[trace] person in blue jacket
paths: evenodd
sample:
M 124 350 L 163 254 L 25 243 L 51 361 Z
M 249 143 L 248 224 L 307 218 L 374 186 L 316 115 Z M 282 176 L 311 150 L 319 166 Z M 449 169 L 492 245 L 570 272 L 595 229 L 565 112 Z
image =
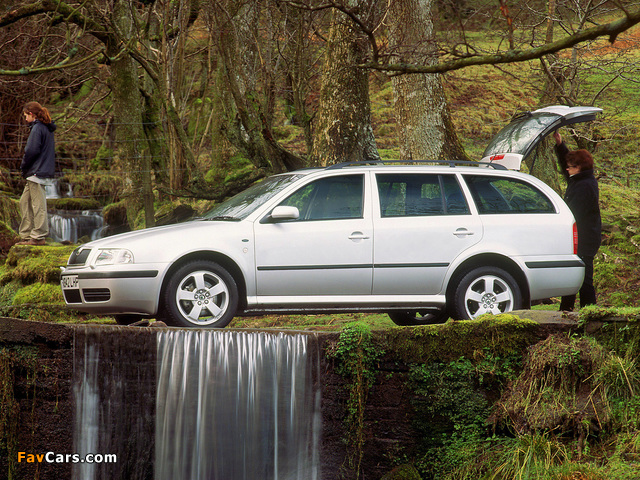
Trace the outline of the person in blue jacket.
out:
M 594 258 L 601 244 L 601 217 L 599 205 L 599 189 L 597 180 L 594 175 L 594 162 L 591 153 L 583 149 L 570 151 L 562 139 L 560 133 L 556 131 L 554 137 L 556 142 L 555 149 L 559 164 L 567 183 L 564 199 L 575 217 L 578 235 L 578 255 L 585 264 L 585 277 L 579 292 L 581 307 L 596 303 L 596 292 L 593 280 L 593 268 Z M 565 311 L 573 311 L 576 295 L 562 296 L 560 310 Z
M 28 102 L 23 109 L 24 116 L 29 126 L 30 131 L 21 165 L 21 172 L 26 182 L 20 201 L 20 207 L 22 218 L 19 229 L 19 235 L 21 239 L 17 244 L 26 245 L 44 245 L 48 231 L 47 205 L 46 201 L 45 184 L 49 178 L 53 178 L 55 173 L 55 146 L 54 133 L 57 125 L 52 121 L 49 111 L 37 102 Z

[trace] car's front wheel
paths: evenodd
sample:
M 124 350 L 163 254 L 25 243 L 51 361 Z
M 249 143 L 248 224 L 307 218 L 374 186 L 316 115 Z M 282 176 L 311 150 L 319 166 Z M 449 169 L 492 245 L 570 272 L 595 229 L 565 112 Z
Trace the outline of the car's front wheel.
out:
M 167 284 L 164 294 L 164 303 L 166 307 L 166 319 L 169 324 L 186 327 L 209 327 L 222 328 L 229 324 L 236 312 L 238 304 L 238 290 L 235 280 L 224 268 L 214 262 L 203 260 L 198 260 L 187 263 L 174 272 Z
M 419 311 L 416 310 L 412 311 L 389 311 L 388 315 L 395 324 L 401 326 L 415 326 L 437 324 L 445 323 L 448 319 L 449 315 L 446 310 L 439 311 L 431 310 Z
M 455 318 L 464 319 L 472 319 L 486 313 L 498 314 L 522 308 L 522 296 L 519 286 L 511 274 L 497 267 L 479 267 L 470 271 L 462 277 L 456 289 L 453 304 Z

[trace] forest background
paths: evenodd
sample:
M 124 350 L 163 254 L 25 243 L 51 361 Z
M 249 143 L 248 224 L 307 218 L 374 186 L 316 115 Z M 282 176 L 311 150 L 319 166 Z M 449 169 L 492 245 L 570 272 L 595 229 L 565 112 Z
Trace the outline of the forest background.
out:
M 639 135 L 640 3 L 635 1 L 545 0 L 516 1 L 502 0 L 88 0 L 6 0 L 0 4 L 0 249 L 7 259 L 0 269 L 0 315 L 44 321 L 78 321 L 64 306 L 58 281 L 60 268 L 75 245 L 11 248 L 19 215 L 17 203 L 23 184 L 18 168 L 29 131 L 22 119 L 22 105 L 34 99 L 49 107 L 58 126 L 56 134 L 59 180 L 73 189 L 74 197 L 49 201 L 51 208 L 101 209 L 112 231 L 145 228 L 200 212 L 270 174 L 308 166 L 320 166 L 342 161 L 389 159 L 479 160 L 490 138 L 517 113 L 555 104 L 599 106 L 604 111 L 593 123 L 562 131 L 571 148 L 589 148 L 595 155 L 604 224 L 603 244 L 594 264 L 600 305 L 639 307 L 640 196 Z M 495 472 L 482 478 L 635 479 L 640 455 L 638 340 L 634 321 L 614 329 L 620 349 L 608 351 L 588 340 L 565 336 L 543 343 L 520 379 L 529 377 L 520 392 L 532 392 L 538 384 L 541 395 L 521 401 L 525 413 L 540 417 L 508 440 L 486 437 L 487 399 L 474 391 L 483 381 L 504 388 L 520 368 L 506 348 L 446 364 L 418 365 L 410 373 L 423 418 L 443 417 L 456 428 L 437 439 L 427 428 L 424 438 L 433 442 L 416 464 L 424 478 L 481 478 L 478 472 Z M 564 186 L 548 143 L 526 160 L 524 168 L 562 193 Z M 320 316 L 283 324 L 273 317 L 258 325 L 241 317 L 232 326 L 335 329 L 342 320 Z M 569 449 L 555 441 L 556 424 L 541 424 L 563 402 L 570 406 L 568 437 L 577 441 Z M 476 327 L 448 322 L 435 335 L 424 329 L 404 329 L 444 348 L 448 329 Z M 360 344 L 363 336 L 351 327 L 340 334 Z M 364 345 L 373 365 L 382 349 Z M 358 352 L 340 343 L 335 352 Z M 523 474 L 534 457 L 543 461 Z M 513 320 L 490 319 L 493 327 Z M 493 332 L 482 320 L 477 331 Z M 550 466 L 566 462 L 560 474 Z M 594 405 L 605 405 L 607 418 Z
M 598 106 L 605 112 L 593 123 L 563 132 L 571 147 L 589 148 L 596 158 L 605 226 L 604 244 L 596 260 L 596 280 L 603 304 L 637 306 L 640 280 L 636 266 L 640 240 L 638 133 L 640 114 L 638 86 L 640 5 L 634 1 L 540 0 L 525 3 L 502 0 L 350 0 L 342 2 L 309 0 L 131 1 L 66 2 L 57 0 L 17 1 L 0 8 L 0 169 L 2 216 L 7 228 L 17 225 L 17 202 L 23 183 L 17 171 L 28 133 L 20 110 L 26 101 L 37 100 L 51 109 L 56 124 L 58 172 L 63 184 L 71 185 L 75 198 L 51 201 L 55 208 L 101 208 L 113 232 L 147 227 L 200 212 L 270 174 L 308 166 L 321 166 L 343 161 L 388 159 L 478 160 L 490 138 L 517 113 L 555 104 Z M 526 160 L 524 169 L 544 180 L 561 193 L 564 187 L 548 143 Z

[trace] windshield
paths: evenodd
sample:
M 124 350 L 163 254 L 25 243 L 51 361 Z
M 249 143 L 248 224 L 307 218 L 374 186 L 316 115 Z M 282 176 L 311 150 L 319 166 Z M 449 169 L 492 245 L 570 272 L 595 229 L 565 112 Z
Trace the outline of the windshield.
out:
M 271 198 L 296 180 L 304 176 L 300 174 L 284 174 L 270 177 L 227 200 L 208 211 L 202 218 L 206 220 L 241 220 L 245 218 Z
M 514 120 L 499 132 L 491 141 L 484 152 L 483 157 L 503 153 L 509 153 L 526 154 L 527 150 L 539 135 L 546 134 L 546 130 L 558 120 L 562 116 L 552 113 L 541 112 L 541 113 L 526 114 Z

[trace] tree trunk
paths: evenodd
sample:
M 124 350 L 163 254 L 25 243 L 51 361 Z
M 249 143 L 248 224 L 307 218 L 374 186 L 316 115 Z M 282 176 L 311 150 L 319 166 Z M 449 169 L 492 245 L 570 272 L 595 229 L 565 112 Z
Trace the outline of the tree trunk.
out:
M 414 160 L 469 160 L 459 141 L 449 111 L 440 74 L 406 74 L 392 77 L 392 83 L 394 95 L 394 106 L 396 114 L 400 141 L 401 159 Z M 433 0 L 404 0 L 391 3 L 389 15 L 390 27 L 390 47 L 401 63 L 423 62 L 428 63 L 435 63 L 436 58 L 430 40 L 433 34 L 432 12 Z
M 143 100 L 139 86 L 137 65 L 129 55 L 119 55 L 121 48 L 120 43 L 109 41 L 107 45 L 107 52 L 111 59 L 111 86 L 113 94 L 114 115 L 116 120 L 116 135 L 118 147 L 118 156 L 123 165 L 126 182 L 125 190 L 128 221 L 131 227 L 135 227 L 135 218 L 140 210 L 144 209 L 146 226 L 154 226 L 154 211 L 149 152 L 144 143 L 144 133 L 142 128 L 143 108 Z M 131 14 L 134 9 L 128 0 L 121 0 L 114 3 L 112 20 L 129 39 L 132 32 L 133 25 Z
M 363 36 L 350 20 L 341 12 L 334 10 L 332 22 L 325 54 L 318 110 L 316 116 L 313 133 L 313 147 L 311 153 L 311 164 L 323 166 L 340 162 L 365 161 L 375 161 L 380 160 L 371 123 L 371 109 L 370 105 L 368 71 L 357 66 L 365 61 L 366 42 Z

